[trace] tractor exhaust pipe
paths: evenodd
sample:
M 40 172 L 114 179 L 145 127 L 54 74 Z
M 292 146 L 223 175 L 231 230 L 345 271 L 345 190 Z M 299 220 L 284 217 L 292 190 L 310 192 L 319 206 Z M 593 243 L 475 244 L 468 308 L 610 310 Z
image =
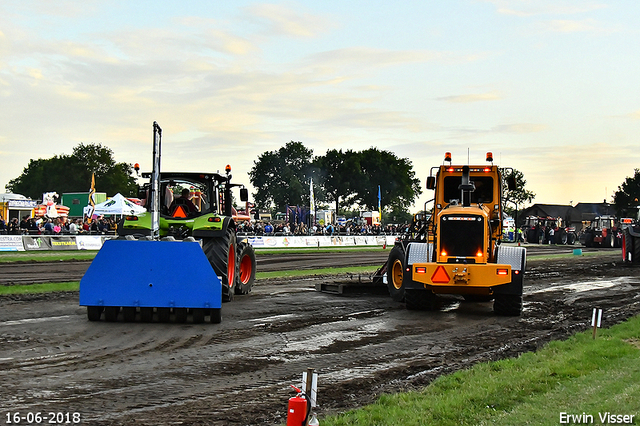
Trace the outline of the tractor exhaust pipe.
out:
M 471 193 L 475 191 L 475 185 L 470 179 L 470 173 L 469 166 L 465 165 L 462 169 L 462 181 L 458 189 L 461 190 L 461 197 L 464 207 L 469 207 L 471 202 Z
M 153 166 L 150 185 L 150 198 L 151 218 L 152 222 L 151 227 L 151 235 L 153 240 L 159 240 L 159 225 L 160 203 L 159 185 L 160 179 L 161 140 L 162 134 L 162 130 L 156 121 L 153 122 Z

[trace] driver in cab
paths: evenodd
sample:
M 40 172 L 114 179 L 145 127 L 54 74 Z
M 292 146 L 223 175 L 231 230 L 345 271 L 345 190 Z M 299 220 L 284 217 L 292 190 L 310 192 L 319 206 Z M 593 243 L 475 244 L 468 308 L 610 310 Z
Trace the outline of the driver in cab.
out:
M 181 193 L 181 196 L 173 200 L 170 206 L 169 211 L 173 213 L 177 207 L 181 205 L 185 207 L 189 215 L 193 214 L 198 212 L 198 210 L 194 203 L 189 198 L 190 194 L 190 190 L 188 188 L 184 188 Z

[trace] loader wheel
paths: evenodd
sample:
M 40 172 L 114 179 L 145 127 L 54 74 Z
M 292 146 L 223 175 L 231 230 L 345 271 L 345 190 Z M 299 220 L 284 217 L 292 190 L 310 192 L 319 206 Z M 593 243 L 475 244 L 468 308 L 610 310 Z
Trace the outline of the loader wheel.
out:
M 413 289 L 406 289 L 405 292 L 405 296 L 406 308 L 410 310 L 429 310 L 427 311 L 435 310 L 437 306 L 437 296 L 433 292 L 429 290 Z
M 102 313 L 103 311 L 103 307 L 99 306 L 87 306 L 87 316 L 89 321 L 99 321 Z
M 123 307 L 122 312 L 123 310 L 123 318 L 125 322 L 134 322 L 136 317 L 136 308 L 134 307 Z
M 522 295 L 496 294 L 493 307 L 495 314 L 502 316 L 520 316 L 522 311 Z
M 403 285 L 404 263 L 405 252 L 403 246 L 394 246 L 389 255 L 387 263 L 387 286 L 391 297 L 394 301 L 401 302 L 405 300 L 405 289 Z
M 120 309 L 120 307 L 108 306 L 104 308 L 105 320 L 109 322 L 113 322 L 117 321 L 117 319 Z
M 255 281 L 256 267 L 256 257 L 254 248 L 249 244 L 245 242 L 240 242 L 237 246 L 239 270 L 237 276 L 237 281 L 235 290 L 235 294 L 242 295 L 250 292 Z
M 212 308 L 210 311 L 210 322 L 213 324 L 217 324 L 221 323 L 221 308 Z
M 222 302 L 228 302 L 232 300 L 234 295 L 238 265 L 236 259 L 236 238 L 235 231 L 228 225 L 225 235 L 219 238 L 203 238 L 203 250 L 217 275 L 222 277 Z

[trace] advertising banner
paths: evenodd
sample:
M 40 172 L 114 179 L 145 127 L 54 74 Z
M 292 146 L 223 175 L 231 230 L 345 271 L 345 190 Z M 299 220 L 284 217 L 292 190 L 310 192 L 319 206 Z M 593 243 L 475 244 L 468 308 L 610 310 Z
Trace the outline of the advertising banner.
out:
M 50 242 L 52 250 L 77 250 L 76 237 L 70 236 L 56 236 L 54 237 L 50 237 Z
M 99 250 L 102 246 L 104 238 L 100 236 L 94 235 L 79 235 L 75 237 L 77 249 L 82 250 Z
M 25 251 L 22 239 L 22 236 L 18 235 L 2 235 L 0 238 L 0 251 Z
M 25 250 L 31 251 L 44 250 L 51 250 L 50 237 L 46 236 L 22 236 L 23 241 Z

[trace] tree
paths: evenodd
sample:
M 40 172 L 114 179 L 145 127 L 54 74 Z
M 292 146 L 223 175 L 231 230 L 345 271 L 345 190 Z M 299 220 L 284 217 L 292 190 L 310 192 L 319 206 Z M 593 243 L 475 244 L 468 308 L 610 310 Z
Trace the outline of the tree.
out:
M 80 144 L 74 148 L 71 155 L 60 155 L 47 159 L 32 159 L 21 175 L 14 179 L 10 180 L 6 186 L 6 190 L 24 195 L 34 199 L 39 199 L 44 192 L 54 191 L 60 194 L 68 192 L 89 192 L 92 173 L 95 173 L 96 190 L 102 192 L 113 195 L 119 192 L 125 196 L 137 196 L 137 185 L 133 176 L 133 165 L 125 163 L 115 163 L 112 150 L 99 144 Z
M 525 189 L 526 183 L 523 173 L 515 169 L 511 169 L 503 174 L 503 185 L 504 191 L 503 195 L 504 199 L 504 211 L 509 215 L 513 215 L 518 208 L 518 206 L 522 206 L 523 204 L 531 202 L 535 197 L 535 193 Z M 509 190 L 506 182 L 510 179 L 513 179 L 515 183 L 515 189 Z
M 359 173 L 360 169 L 360 156 L 356 153 L 350 150 L 344 152 L 341 150 L 328 150 L 324 156 L 317 157 L 314 163 L 319 171 L 320 178 L 319 183 L 335 204 L 335 211 L 340 212 L 341 198 L 344 206 L 347 207 L 352 204 L 352 197 L 360 179 Z
M 631 217 L 636 218 L 638 211 L 638 206 L 640 198 L 640 169 L 635 168 L 633 177 L 627 177 L 614 194 L 614 204 L 619 217 Z
M 264 207 L 269 207 L 272 203 L 279 207 L 285 207 L 289 205 L 309 204 L 309 178 L 313 151 L 307 148 L 300 142 L 291 141 L 277 151 L 269 151 L 262 154 L 258 157 L 249 173 L 250 181 L 257 191 L 254 195 L 257 204 Z
M 370 210 L 378 210 L 378 188 L 380 188 L 381 204 L 382 209 L 387 211 L 398 210 L 406 210 L 421 193 L 420 180 L 415 175 L 412 164 L 407 158 L 399 158 L 394 154 L 388 151 L 381 151 L 376 148 L 371 148 L 359 153 L 361 170 L 360 180 L 354 189 L 358 204 Z

